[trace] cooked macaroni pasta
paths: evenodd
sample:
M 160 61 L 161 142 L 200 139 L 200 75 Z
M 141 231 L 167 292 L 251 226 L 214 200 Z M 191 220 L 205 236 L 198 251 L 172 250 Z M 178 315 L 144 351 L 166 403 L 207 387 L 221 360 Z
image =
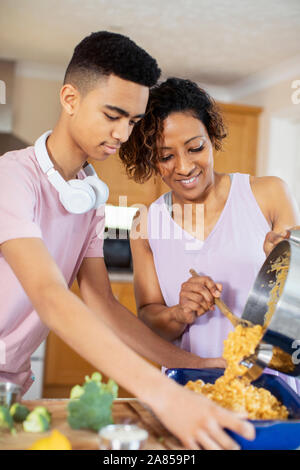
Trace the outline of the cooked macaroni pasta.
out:
M 239 412 L 246 412 L 250 419 L 288 419 L 288 409 L 278 401 L 268 390 L 251 385 L 243 376 L 248 369 L 240 363 L 244 358 L 254 354 L 257 346 L 261 340 L 275 310 L 279 298 L 282 292 L 284 283 L 288 272 L 286 268 L 287 262 L 287 258 L 280 258 L 273 264 L 271 269 L 276 271 L 276 281 L 270 293 L 270 299 L 268 303 L 268 312 L 266 313 L 264 326 L 258 325 L 251 327 L 245 327 L 238 325 L 234 331 L 230 332 L 227 338 L 224 342 L 224 349 L 223 356 L 227 363 L 224 375 L 217 379 L 214 384 L 205 383 L 201 380 L 194 381 L 190 381 L 184 386 L 198 393 L 202 393 L 224 407 Z

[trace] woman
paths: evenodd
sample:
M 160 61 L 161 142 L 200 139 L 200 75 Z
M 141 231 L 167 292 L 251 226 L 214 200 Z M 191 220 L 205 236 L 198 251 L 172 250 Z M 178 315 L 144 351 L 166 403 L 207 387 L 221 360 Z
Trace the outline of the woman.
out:
M 194 83 L 188 80 L 172 78 L 151 90 L 146 116 L 134 129 L 129 140 L 121 149 L 120 155 L 129 175 L 139 182 L 146 180 L 154 173 L 160 175 L 171 191 L 161 197 L 150 206 L 145 237 L 132 237 L 131 243 L 138 314 L 143 321 L 162 336 L 179 344 L 182 348 L 206 358 L 221 358 L 224 340 L 233 328 L 214 304 L 214 298 L 222 294 L 222 298 L 236 315 L 241 316 L 247 297 L 265 257 L 263 249 L 265 237 L 270 230 L 279 233 L 299 222 L 299 212 L 284 182 L 277 177 L 256 177 L 238 173 L 231 174 L 217 173 L 214 169 L 213 149 L 219 150 L 226 135 L 221 115 L 211 97 Z M 196 217 L 199 207 L 203 209 L 204 223 Z M 192 267 L 201 276 L 191 277 L 189 271 Z M 286 378 L 290 385 L 296 387 L 296 379 Z M 222 366 L 222 359 L 218 359 L 218 364 Z M 191 217 L 184 216 L 189 212 Z

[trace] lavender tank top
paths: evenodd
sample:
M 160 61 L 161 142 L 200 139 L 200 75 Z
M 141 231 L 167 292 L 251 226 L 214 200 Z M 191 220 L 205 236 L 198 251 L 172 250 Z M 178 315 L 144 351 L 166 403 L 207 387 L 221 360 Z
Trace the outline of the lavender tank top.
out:
M 192 235 L 181 228 L 173 219 L 170 211 L 171 193 L 164 194 L 150 206 L 148 216 L 148 237 L 153 256 L 156 272 L 163 297 L 166 305 L 171 306 L 178 304 L 181 284 L 191 277 L 189 271 L 192 267 L 199 274 L 208 276 L 223 285 L 222 298 L 237 316 L 241 316 L 250 291 L 260 268 L 265 260 L 263 245 L 266 234 L 270 228 L 257 202 L 250 186 L 249 175 L 245 174 L 235 173 L 231 175 L 231 188 L 224 208 L 212 231 L 204 241 L 197 240 Z M 234 328 L 216 306 L 215 311 L 210 311 L 200 317 L 191 325 L 187 326 L 183 334 L 174 343 L 183 349 L 205 358 L 222 356 L 223 348 L 223 342 Z M 267 368 L 265 372 L 280 376 L 296 391 L 300 394 L 300 381 Z

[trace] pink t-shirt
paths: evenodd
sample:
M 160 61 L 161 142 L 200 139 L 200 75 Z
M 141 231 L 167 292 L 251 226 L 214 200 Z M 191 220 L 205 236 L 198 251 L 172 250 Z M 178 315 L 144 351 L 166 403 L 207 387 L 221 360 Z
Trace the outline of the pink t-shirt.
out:
M 82 262 L 85 257 L 103 257 L 104 206 L 81 215 L 68 213 L 60 202 L 58 193 L 48 180 L 47 176 L 41 170 L 35 156 L 34 147 L 28 147 L 22 150 L 5 153 L 0 159 L 0 244 L 11 239 L 35 237 L 41 238 L 60 269 L 69 287 L 72 285 Z M 41 320 L 12 270 L 3 257 L 0 250 L 0 274 L 1 278 L 0 291 L 0 381 L 9 381 L 22 385 L 24 394 L 32 384 L 30 356 L 47 336 L 49 330 Z M 84 179 L 85 173 L 81 170 L 76 177 Z

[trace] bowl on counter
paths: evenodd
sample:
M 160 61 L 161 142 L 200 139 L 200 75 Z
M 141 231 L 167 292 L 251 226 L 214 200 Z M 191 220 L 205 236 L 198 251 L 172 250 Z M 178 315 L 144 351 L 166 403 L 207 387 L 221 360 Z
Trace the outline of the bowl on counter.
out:
M 226 430 L 240 446 L 244 450 L 293 450 L 300 447 L 300 396 L 285 383 L 280 377 L 264 373 L 256 380 L 252 384 L 258 387 L 263 387 L 268 390 L 282 403 L 286 406 L 289 412 L 289 416 L 288 420 L 248 420 L 254 425 L 256 432 L 256 438 L 252 441 L 247 440 L 232 431 Z M 194 381 L 200 379 L 207 383 L 214 383 L 224 373 L 224 369 L 167 369 L 165 373 L 168 377 L 174 380 L 181 385 L 185 385 L 189 380 Z
M 20 402 L 21 400 L 21 388 L 19 385 L 9 382 L 0 382 L 0 405 L 10 407 L 13 403 Z
M 102 450 L 138 450 L 142 449 L 146 442 L 148 438 L 148 432 L 136 425 L 122 424 L 112 424 L 102 428 L 99 432 L 99 438 L 100 442 L 99 449 Z

